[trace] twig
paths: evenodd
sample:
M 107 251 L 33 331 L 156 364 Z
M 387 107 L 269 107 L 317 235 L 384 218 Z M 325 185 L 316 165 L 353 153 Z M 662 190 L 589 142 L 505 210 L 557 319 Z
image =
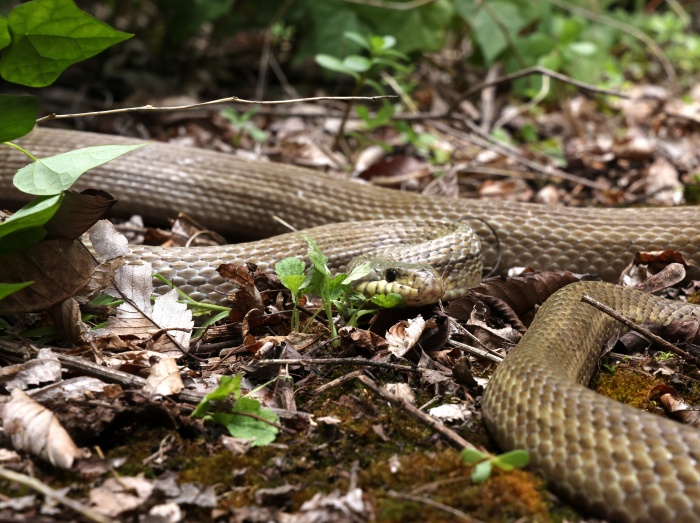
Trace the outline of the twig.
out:
M 423 412 L 403 399 L 387 391 L 385 388 L 381 387 L 367 376 L 361 375 L 356 379 L 376 394 L 396 407 L 402 409 L 437 432 L 457 446 L 461 448 L 467 448 L 482 451 L 473 445 L 453 431 L 431 416 Z
M 487 359 L 496 363 L 501 363 L 504 358 L 487 350 L 482 349 L 466 344 L 453 340 L 449 340 L 446 345 L 454 347 L 478 357 L 482 358 Z
M 482 130 L 475 124 L 468 120 L 463 120 L 463 124 L 467 126 L 476 136 L 471 136 L 466 133 L 439 123 L 433 123 L 435 127 L 448 134 L 455 136 L 484 148 L 493 150 L 498 153 L 511 158 L 517 162 L 549 178 L 557 178 L 596 189 L 604 190 L 606 188 L 603 184 L 596 182 L 571 174 L 552 166 L 546 165 L 542 165 L 525 157 L 518 151 L 514 149 L 507 144 L 498 140 Z
M 537 74 L 551 77 L 564 83 L 572 85 L 586 91 L 599 94 L 605 94 L 625 99 L 630 99 L 629 95 L 617 90 L 602 88 L 573 78 L 563 74 L 546 68 L 541 66 L 533 66 L 483 82 L 474 86 L 463 92 L 453 104 L 448 108 L 447 114 L 451 114 L 459 105 L 461 101 L 484 89 L 498 84 L 512 81 L 524 77 Z
M 328 391 L 340 386 L 346 383 L 355 379 L 360 376 L 364 373 L 364 369 L 359 369 L 343 375 L 319 387 L 314 390 L 313 395 L 316 397 L 320 396 Z
M 34 490 L 47 497 L 48 497 L 80 514 L 87 519 L 99 523 L 113 523 L 116 521 L 58 492 L 47 485 L 32 477 L 0 467 L 0 477 L 10 481 L 18 483 Z
M 309 365 L 341 365 L 350 364 L 355 365 L 376 367 L 394 370 L 413 372 L 422 372 L 428 369 L 423 369 L 396 364 L 374 361 L 363 358 L 328 358 L 314 359 L 303 358 L 299 359 L 266 359 L 255 362 L 255 364 L 262 365 L 286 365 L 290 364 Z
M 638 325 L 631 320 L 604 304 L 598 301 L 585 294 L 581 297 L 581 301 L 589 304 L 602 311 L 644 337 L 649 341 L 665 348 L 669 351 L 692 361 L 696 361 L 695 357 L 679 348 L 645 328 Z
M 415 496 L 391 490 L 387 492 L 387 496 L 396 499 L 402 499 L 418 503 L 422 503 L 444 511 L 461 520 L 471 523 L 483 523 L 482 520 L 477 519 L 457 509 L 425 497 Z
M 180 106 L 158 107 L 149 104 L 144 106 L 137 107 L 123 108 L 92 112 L 58 115 L 54 113 L 43 117 L 36 120 L 36 123 L 57 119 L 63 119 L 126 113 L 135 112 L 159 112 L 176 111 L 201 107 L 220 104 L 235 103 L 257 105 L 276 105 L 333 100 L 336 101 L 373 101 L 392 98 L 398 98 L 394 95 L 383 95 L 379 96 L 366 97 L 354 96 L 343 96 L 337 97 L 329 96 L 302 98 L 286 100 L 260 101 L 245 100 L 235 96 L 200 103 L 190 104 Z

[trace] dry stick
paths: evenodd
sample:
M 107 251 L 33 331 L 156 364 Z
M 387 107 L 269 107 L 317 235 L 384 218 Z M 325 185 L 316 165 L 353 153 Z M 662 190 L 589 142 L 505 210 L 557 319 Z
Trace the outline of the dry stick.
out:
M 650 341 L 665 348 L 669 351 L 675 354 L 691 360 L 696 361 L 695 357 L 672 344 L 666 340 L 651 332 L 647 329 L 638 325 L 637 324 L 606 305 L 597 301 L 589 296 L 584 294 L 580 300 L 593 306 L 612 317 L 634 331 L 646 338 Z
M 360 382 L 379 396 L 389 402 L 396 407 L 402 409 L 428 426 L 456 445 L 461 448 L 467 448 L 484 452 L 479 449 L 431 416 L 423 412 L 403 399 L 389 392 L 385 389 L 366 376 L 362 375 L 357 378 Z
M 471 523 L 483 523 L 482 520 L 477 519 L 459 510 L 444 504 L 440 503 L 428 498 L 401 493 L 391 490 L 386 493 L 390 498 L 401 499 L 411 501 L 418 503 L 422 503 L 449 513 L 459 519 Z
M 380 95 L 382 96 L 362 97 L 357 96 L 337 97 L 328 96 L 304 98 L 285 100 L 261 101 L 253 101 L 242 99 L 236 96 L 204 102 L 179 106 L 157 107 L 149 104 L 144 106 L 139 107 L 123 108 L 92 112 L 58 115 L 54 113 L 43 117 L 36 120 L 36 123 L 57 119 L 62 119 L 125 113 L 136 112 L 159 112 L 176 111 L 213 105 L 235 103 L 257 105 L 278 105 L 305 102 L 328 101 L 374 101 L 383 99 L 398 98 L 393 95 Z
M 374 361 L 363 358 L 334 358 L 312 359 L 299 358 L 301 359 L 267 359 L 254 362 L 259 365 L 285 365 L 289 364 L 310 365 L 343 365 L 347 364 L 376 367 L 409 372 L 423 372 L 428 370 L 396 364 Z
M 493 150 L 498 153 L 510 158 L 534 171 L 542 174 L 549 178 L 557 178 L 596 189 L 604 190 L 606 187 L 602 184 L 571 174 L 552 166 L 541 165 L 537 162 L 527 159 L 518 151 L 481 130 L 477 125 L 465 119 L 462 123 L 468 127 L 468 129 L 478 136 L 473 136 L 466 133 L 439 123 L 434 123 L 433 126 L 448 134 L 455 136 L 483 148 Z
M 363 369 L 359 369 L 346 374 L 335 379 L 315 389 L 313 395 L 316 397 L 320 396 L 333 388 L 338 387 L 363 375 L 364 371 Z
M 536 74 L 547 76 L 558 80 L 564 83 L 572 85 L 580 89 L 594 93 L 605 94 L 625 99 L 630 99 L 629 95 L 617 90 L 602 88 L 573 78 L 563 74 L 546 68 L 541 66 L 533 66 L 518 71 L 501 76 L 495 79 L 483 82 L 472 87 L 460 94 L 457 100 L 451 105 L 446 114 L 451 114 L 459 105 L 461 101 L 486 88 L 503 83 L 510 82 L 517 79 Z
M 0 467 L 0 477 L 10 481 L 15 482 L 30 488 L 51 499 L 71 509 L 85 518 L 98 523 L 113 523 L 117 521 L 88 507 L 56 491 L 47 485 L 35 478 Z
M 559 7 L 577 15 L 588 19 L 597 23 L 610 26 L 624 32 L 628 33 L 645 44 L 660 63 L 669 79 L 672 91 L 677 94 L 680 90 L 676 72 L 673 66 L 659 45 L 649 36 L 635 27 L 631 25 L 603 16 L 599 14 L 571 4 L 563 0 L 549 0 L 549 2 Z

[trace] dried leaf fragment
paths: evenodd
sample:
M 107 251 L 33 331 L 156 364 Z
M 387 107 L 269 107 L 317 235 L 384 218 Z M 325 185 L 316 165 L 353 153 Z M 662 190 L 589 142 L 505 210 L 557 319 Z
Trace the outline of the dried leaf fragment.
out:
M 13 446 L 16 450 L 25 451 L 39 457 L 55 466 L 66 469 L 70 468 L 76 458 L 81 458 L 83 454 L 60 424 L 53 413 L 35 401 L 20 389 L 13 389 L 11 399 L 5 406 L 3 413 L 3 426 L 6 433 L 11 436 Z

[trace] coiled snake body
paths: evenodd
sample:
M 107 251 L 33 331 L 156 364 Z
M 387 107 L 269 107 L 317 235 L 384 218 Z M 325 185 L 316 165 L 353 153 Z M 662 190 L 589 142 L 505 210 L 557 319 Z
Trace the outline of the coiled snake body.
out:
M 242 237 L 261 237 L 285 231 L 269 216 L 276 215 L 300 229 L 321 224 L 371 219 L 457 220 L 467 216 L 487 220 L 501 238 L 503 253 L 502 267 L 518 265 L 596 273 L 613 282 L 636 250 L 674 249 L 700 264 L 699 208 L 648 209 L 566 209 L 516 203 L 432 198 L 377 188 L 286 165 L 247 161 L 215 152 L 154 143 L 81 177 L 80 185 L 103 189 L 119 197 L 121 213 L 137 213 L 153 221 L 181 212 L 190 213 L 212 229 Z M 616 521 L 700 521 L 700 431 L 636 410 L 598 395 L 586 388 L 597 362 L 601 343 L 616 327 L 610 319 L 579 300 L 584 292 L 637 320 L 666 322 L 698 313 L 697 307 L 672 302 L 605 283 L 572 284 L 553 295 L 541 309 L 525 337 L 494 374 L 483 400 L 483 415 L 492 434 L 503 449 L 524 448 L 530 451 L 532 462 L 561 494 L 590 511 Z M 85 146 L 109 143 L 135 143 L 134 139 L 57 130 L 37 130 L 19 142 L 39 158 Z M 21 198 L 11 185 L 12 172 L 28 162 L 19 152 L 0 147 L 0 203 Z M 470 222 L 482 239 L 485 265 L 493 266 L 496 255 L 488 230 L 479 221 Z M 207 280 L 208 260 L 181 262 L 183 271 L 196 271 Z M 274 239 L 264 245 L 267 253 L 276 246 Z M 336 233 L 341 238 L 347 227 L 339 225 Z M 241 257 L 240 248 L 231 247 L 234 257 Z M 186 248 L 181 249 L 183 259 L 190 257 Z

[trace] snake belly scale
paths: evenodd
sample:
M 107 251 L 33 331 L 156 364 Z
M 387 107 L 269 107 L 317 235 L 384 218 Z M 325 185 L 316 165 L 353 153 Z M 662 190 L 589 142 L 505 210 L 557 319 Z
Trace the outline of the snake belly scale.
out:
M 700 209 L 692 207 L 665 209 L 572 209 L 508 202 L 439 199 L 385 190 L 286 165 L 248 161 L 215 152 L 163 144 L 154 144 L 87 173 L 79 184 L 102 189 L 120 197 L 121 213 L 137 213 L 153 221 L 180 211 L 190 213 L 211 229 L 241 237 L 259 237 L 285 232 L 270 216 L 275 215 L 300 229 L 324 224 L 372 219 L 455 220 L 467 217 L 486 220 L 500 237 L 503 256 L 501 267 L 518 265 L 596 273 L 613 282 L 635 251 L 670 249 L 682 252 L 690 262 L 700 263 Z M 612 321 L 579 300 L 584 292 L 638 321 L 654 320 L 664 323 L 698 314 L 698 307 L 668 301 L 604 283 L 585 282 L 568 286 L 551 297 L 538 313 L 528 333 L 496 371 L 483 398 L 483 415 L 490 431 L 503 449 L 527 448 L 534 465 L 559 493 L 586 509 L 615 521 L 700 521 L 700 438 L 697 430 L 620 405 L 585 388 L 596 365 L 602 340 L 616 328 Z M 18 142 L 37 156 L 49 156 L 80 147 L 110 143 L 137 143 L 132 139 L 59 130 L 37 130 Z M 0 147 L 0 202 L 7 203 L 23 199 L 11 185 L 12 173 L 27 162 L 18 151 Z M 495 265 L 496 251 L 487 228 L 477 220 L 470 222 L 481 238 L 486 267 Z M 336 231 L 340 236 L 347 227 L 340 226 Z

